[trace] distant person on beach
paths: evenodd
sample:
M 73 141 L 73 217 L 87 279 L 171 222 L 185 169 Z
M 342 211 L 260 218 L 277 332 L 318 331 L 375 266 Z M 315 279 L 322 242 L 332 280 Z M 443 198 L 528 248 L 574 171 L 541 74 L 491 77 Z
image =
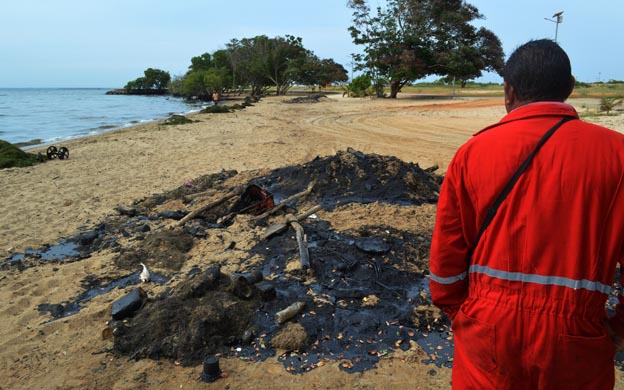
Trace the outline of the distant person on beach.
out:
M 453 389 L 614 389 L 614 353 L 624 347 L 624 299 L 619 295 L 615 313 L 606 313 L 605 304 L 612 291 L 616 266 L 624 262 L 624 135 L 603 127 L 581 121 L 573 107 L 565 103 L 575 84 L 567 54 L 552 40 L 535 40 L 522 45 L 511 54 L 504 68 L 504 92 L 507 115 L 498 122 L 480 131 L 457 151 L 448 168 L 441 190 L 431 247 L 430 280 L 432 301 L 451 318 L 455 344 L 452 377 Z
M 214 103 L 215 107 L 218 104 L 220 97 L 219 93 L 215 91 L 212 95 L 212 99 Z

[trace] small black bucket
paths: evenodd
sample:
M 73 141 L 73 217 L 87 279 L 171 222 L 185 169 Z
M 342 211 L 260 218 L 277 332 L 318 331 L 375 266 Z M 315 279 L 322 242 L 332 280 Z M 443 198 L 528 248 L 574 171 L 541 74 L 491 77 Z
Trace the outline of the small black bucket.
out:
M 206 382 L 213 382 L 220 378 L 222 372 L 219 366 L 219 361 L 217 357 L 212 354 L 204 359 L 203 366 L 203 371 L 201 374 L 201 381 Z

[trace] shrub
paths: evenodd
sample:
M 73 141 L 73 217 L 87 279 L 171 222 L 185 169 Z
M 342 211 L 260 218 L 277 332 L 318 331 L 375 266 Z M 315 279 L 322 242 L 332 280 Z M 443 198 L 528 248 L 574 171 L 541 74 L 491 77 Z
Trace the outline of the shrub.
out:
M 603 97 L 602 99 L 601 97 L 600 107 L 600 111 L 606 111 L 607 115 L 609 115 L 610 111 L 614 109 L 615 107 L 616 106 L 622 103 L 622 98 L 616 97 Z
M 6 168 L 17 167 L 24 167 L 31 166 L 37 163 L 41 159 L 37 157 L 39 156 L 29 153 L 27 153 L 10 143 L 0 139 L 0 169 Z
M 372 87 L 371 80 L 367 75 L 360 75 L 352 80 L 348 87 L 349 92 L 349 96 L 356 97 L 362 97 L 371 95 L 372 91 L 371 90 Z

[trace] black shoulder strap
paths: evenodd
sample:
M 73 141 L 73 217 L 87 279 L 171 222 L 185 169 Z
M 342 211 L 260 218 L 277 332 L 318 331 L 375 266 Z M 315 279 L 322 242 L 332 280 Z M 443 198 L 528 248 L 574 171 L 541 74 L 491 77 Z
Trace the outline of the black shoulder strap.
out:
M 544 134 L 537 144 L 534 149 L 527 157 L 510 179 L 487 212 L 486 216 L 479 230 L 473 246 L 470 250 L 469 254 L 469 258 L 471 258 L 472 254 L 486 229 L 490 224 L 502 203 L 509 194 L 522 174 L 527 168 L 539 150 L 560 126 L 569 121 L 577 118 L 570 116 L 565 116 Z

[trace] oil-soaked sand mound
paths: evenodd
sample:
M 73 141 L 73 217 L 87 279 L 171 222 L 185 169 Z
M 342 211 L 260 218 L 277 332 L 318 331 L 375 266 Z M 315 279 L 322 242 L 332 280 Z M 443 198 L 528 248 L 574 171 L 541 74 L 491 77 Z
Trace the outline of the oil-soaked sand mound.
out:
M 149 302 L 127 325 L 121 321 L 110 323 L 115 335 L 114 348 L 119 353 L 126 354 L 135 359 L 147 357 L 155 359 L 164 358 L 174 359 L 184 364 L 196 364 L 204 359 L 206 355 L 220 352 L 225 353 L 224 346 L 239 342 L 251 324 L 256 305 L 256 301 L 239 299 L 235 294 L 237 286 L 225 275 L 220 274 L 219 267 L 214 267 L 202 272 L 193 274 L 179 284 L 171 296 L 163 296 Z
M 278 196 L 286 197 L 304 189 L 311 182 L 315 182 L 312 199 L 314 199 L 326 209 L 332 209 L 340 205 L 355 202 L 363 203 L 380 202 L 417 205 L 436 202 L 439 194 L 440 177 L 428 171 L 421 169 L 418 164 L 404 162 L 395 157 L 363 153 L 350 149 L 345 152 L 340 150 L 336 155 L 322 158 L 318 157 L 307 164 L 276 169 L 269 175 L 258 178 L 256 182 Z
M 343 369 L 360 371 L 372 367 L 379 358 L 393 349 L 407 350 L 417 344 L 428 345 L 423 333 L 447 330 L 439 312 L 430 306 L 427 293 L 428 254 L 430 238 L 381 225 L 364 226 L 352 231 L 336 232 L 329 222 L 317 219 L 301 221 L 306 236 L 310 262 L 308 270 L 301 264 L 299 248 L 292 229 L 265 240 L 258 235 L 256 243 L 239 262 L 246 275 L 261 275 L 241 292 L 237 284 L 246 279 L 222 275 L 217 281 L 205 282 L 212 268 L 193 274 L 174 288 L 173 292 L 150 300 L 137 316 L 127 321 L 127 327 L 116 324 L 115 351 L 132 357 L 171 358 L 187 364 L 199 364 L 207 354 L 228 353 L 250 360 L 262 360 L 277 353 L 272 347 L 296 346 L 297 351 L 288 351 L 279 357 L 290 372 L 306 372 L 326 360 L 344 360 Z M 304 190 L 311 182 L 315 183 L 312 191 L 301 203 L 307 205 L 318 203 L 328 210 L 347 203 L 384 202 L 408 206 L 437 200 L 440 178 L 414 164 L 405 163 L 393 157 L 370 155 L 348 150 L 298 166 L 282 168 L 249 181 L 272 192 L 277 201 Z M 183 202 L 213 186 L 224 192 L 229 190 L 220 185 L 225 178 L 221 172 L 221 178 L 205 177 L 202 185 L 179 189 L 141 201 L 136 206 L 146 216 L 154 215 L 157 205 L 177 200 Z M 240 208 L 240 199 L 235 199 L 229 206 L 225 203 L 208 213 L 201 214 L 191 224 L 206 230 L 208 236 L 213 228 L 225 229 Z M 123 251 L 117 263 L 135 266 L 139 257 L 127 254 L 145 253 L 154 241 L 147 236 L 135 251 Z M 291 305 L 297 306 L 286 321 L 280 319 L 280 312 Z M 187 230 L 175 230 L 179 241 L 186 241 L 193 236 Z M 285 330 L 290 322 L 297 324 L 296 340 Z M 246 219 L 250 230 L 256 226 L 253 220 Z M 162 252 L 169 257 L 170 249 Z

